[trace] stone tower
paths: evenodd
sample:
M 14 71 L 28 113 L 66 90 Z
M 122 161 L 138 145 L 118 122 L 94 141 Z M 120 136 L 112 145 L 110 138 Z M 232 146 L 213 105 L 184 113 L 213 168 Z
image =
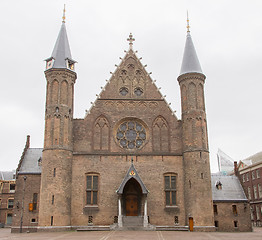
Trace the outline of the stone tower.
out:
M 39 226 L 69 226 L 71 223 L 71 184 L 72 152 L 73 148 L 72 137 L 73 106 L 74 90 L 74 84 L 77 77 L 74 68 L 75 61 L 71 59 L 71 54 L 65 26 L 64 16 L 63 21 L 54 49 L 50 58 L 46 59 L 46 67 L 45 74 L 47 82 L 46 99 L 45 126 L 44 148 L 43 151 L 42 170 L 40 194 Z
M 213 223 L 213 214 L 212 199 L 211 180 L 207 132 L 207 127 L 204 97 L 204 90 L 205 76 L 202 72 L 200 64 L 196 53 L 188 26 L 187 36 L 181 70 L 178 80 L 181 91 L 182 117 L 183 126 L 182 130 L 183 140 L 184 181 L 185 204 L 187 224 L 194 223 L 194 228 L 201 227 L 212 227 Z

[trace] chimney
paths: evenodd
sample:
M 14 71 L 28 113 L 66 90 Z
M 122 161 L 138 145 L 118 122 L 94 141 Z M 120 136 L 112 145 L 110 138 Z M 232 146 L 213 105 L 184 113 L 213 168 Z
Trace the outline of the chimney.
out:
M 26 145 L 25 147 L 27 150 L 30 146 L 30 135 L 27 135 Z
M 237 161 L 234 161 L 234 172 L 235 176 L 238 176 L 238 170 L 237 165 Z

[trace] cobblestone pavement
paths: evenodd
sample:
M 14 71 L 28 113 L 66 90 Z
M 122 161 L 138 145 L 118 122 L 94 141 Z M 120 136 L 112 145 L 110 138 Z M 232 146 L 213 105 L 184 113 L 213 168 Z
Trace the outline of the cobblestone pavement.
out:
M 0 240 L 10 240 L 8 239 L 15 240 L 17 239 L 22 240 L 60 240 L 58 239 L 67 240 L 127 240 L 210 240 L 248 240 L 262 240 L 262 228 L 254 228 L 254 232 L 242 233 L 235 233 L 213 232 L 208 233 L 194 232 L 185 232 L 163 231 L 104 231 L 82 232 L 57 232 L 33 233 L 11 234 L 10 229 L 4 228 L 0 228 Z

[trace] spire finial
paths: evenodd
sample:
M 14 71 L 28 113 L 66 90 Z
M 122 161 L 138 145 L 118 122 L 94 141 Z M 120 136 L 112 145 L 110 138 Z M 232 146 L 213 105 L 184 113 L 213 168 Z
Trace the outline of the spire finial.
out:
M 188 10 L 187 13 L 187 32 L 189 33 L 190 32 L 190 28 L 189 21 Z
M 65 14 L 65 10 L 66 12 L 65 8 L 65 4 L 64 3 L 63 15 L 62 19 L 64 20 L 61 22 L 65 23 L 65 17 L 66 19 Z
M 134 41 L 136 40 L 134 39 L 132 33 L 130 33 L 129 38 L 126 40 L 129 41 L 130 50 L 132 48 L 133 42 Z

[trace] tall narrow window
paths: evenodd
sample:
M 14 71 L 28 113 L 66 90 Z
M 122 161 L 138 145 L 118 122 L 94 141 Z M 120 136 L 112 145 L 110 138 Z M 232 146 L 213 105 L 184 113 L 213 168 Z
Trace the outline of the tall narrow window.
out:
M 248 199 L 251 200 L 251 189 L 252 188 L 248 187 Z
M 98 193 L 98 176 L 96 175 L 87 175 L 86 180 L 87 180 L 86 197 L 86 204 L 89 205 L 97 205 Z
M 173 174 L 168 174 L 164 176 L 165 182 L 165 190 L 166 206 L 175 206 L 176 204 L 176 176 Z
M 252 187 L 254 188 L 254 199 L 257 199 L 257 187 L 256 186 Z
M 8 199 L 8 208 L 13 208 L 14 203 L 14 199 Z
M 52 195 L 52 206 L 54 203 L 54 195 Z
M 38 195 L 39 194 L 35 193 L 33 195 L 33 210 L 36 210 L 37 208 L 37 199 Z
M 249 181 L 249 173 L 247 173 L 246 176 L 246 181 Z
M 258 204 L 256 207 L 256 212 L 257 220 L 260 220 L 260 213 L 259 209 L 260 211 Z
M 258 184 L 258 192 L 259 198 L 262 198 L 262 189 L 261 184 Z
M 57 176 L 56 175 L 56 168 L 54 168 L 53 171 L 53 177 Z
M 234 215 L 237 215 L 237 206 L 236 205 L 232 205 L 232 210 Z
M 242 175 L 243 182 L 245 182 L 245 174 Z
M 252 171 L 251 176 L 252 174 L 252 180 L 255 180 L 255 171 Z
M 259 169 L 257 170 L 256 171 L 257 178 L 260 178 L 260 170 Z
M 213 205 L 213 210 L 215 215 L 219 214 L 218 213 L 217 205 Z

